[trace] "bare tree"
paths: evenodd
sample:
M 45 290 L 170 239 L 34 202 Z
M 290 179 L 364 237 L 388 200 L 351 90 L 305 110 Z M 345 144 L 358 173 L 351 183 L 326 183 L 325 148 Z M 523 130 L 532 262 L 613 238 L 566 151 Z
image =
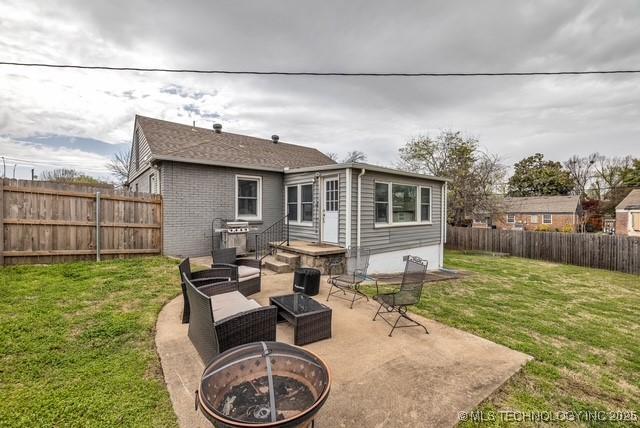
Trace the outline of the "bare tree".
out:
M 582 198 L 586 196 L 586 190 L 592 178 L 593 171 L 597 156 L 598 154 L 594 153 L 588 156 L 584 157 L 576 155 L 571 156 L 568 160 L 563 163 L 569 172 L 574 182 L 574 193 Z
M 598 199 L 610 199 L 613 195 L 617 194 L 624 184 L 623 182 L 625 173 L 633 164 L 633 159 L 631 156 L 621 157 L 608 157 L 596 153 L 594 160 L 595 179 L 594 184 L 594 191 Z
M 89 186 L 109 188 L 113 188 L 113 184 L 101 179 L 95 178 L 73 169 L 59 168 L 61 169 L 55 169 L 48 171 L 43 171 L 40 176 L 40 179 L 44 181 L 48 181 L 60 183 L 85 185 Z
M 337 162 L 338 158 L 338 154 L 335 152 L 328 152 L 324 154 L 332 160 Z
M 345 163 L 349 163 L 366 162 L 367 158 L 367 156 L 364 152 L 356 150 L 347 153 L 346 157 L 344 158 L 342 162 Z
M 461 132 L 444 131 L 435 138 L 424 136 L 414 138 L 400 149 L 401 169 L 449 178 L 448 207 L 449 221 L 455 225 L 468 224 L 474 215 L 481 215 L 492 216 L 501 212 L 500 198 L 496 196 L 498 187 L 504 180 L 506 170 L 502 164 L 498 155 L 486 153 L 478 149 L 478 139 L 462 136 Z
M 114 154 L 111 160 L 106 165 L 109 170 L 115 176 L 116 180 L 119 185 L 123 185 L 127 181 L 128 177 L 130 160 L 130 151 L 124 150 Z

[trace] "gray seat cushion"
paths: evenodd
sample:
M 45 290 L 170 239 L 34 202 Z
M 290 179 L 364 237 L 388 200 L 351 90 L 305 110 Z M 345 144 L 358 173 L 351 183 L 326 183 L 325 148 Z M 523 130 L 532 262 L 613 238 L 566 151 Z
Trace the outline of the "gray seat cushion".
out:
M 248 299 L 238 291 L 233 291 L 233 292 L 210 296 L 211 304 L 215 323 L 226 318 L 248 310 L 260 308 L 261 307 L 254 299 Z
M 256 268 L 248 266 L 241 265 L 239 266 L 238 267 L 238 281 L 241 282 L 258 277 L 260 274 L 260 270 Z

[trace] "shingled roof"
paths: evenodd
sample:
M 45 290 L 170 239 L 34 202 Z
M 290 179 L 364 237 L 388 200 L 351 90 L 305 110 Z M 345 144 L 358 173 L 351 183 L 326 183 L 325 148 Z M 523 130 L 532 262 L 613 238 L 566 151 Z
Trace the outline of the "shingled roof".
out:
M 616 210 L 623 210 L 640 209 L 640 189 L 634 189 L 617 205 Z
M 316 149 L 307 147 L 248 136 L 226 132 L 217 133 L 212 129 L 201 128 L 137 115 L 136 120 L 149 146 L 151 153 L 151 158 L 157 160 L 168 160 L 226 166 L 243 167 L 253 169 L 282 171 L 286 168 L 295 168 L 334 164 L 334 161 Z
M 506 213 L 573 213 L 578 210 L 580 201 L 578 196 L 541 196 L 537 197 L 508 197 L 503 200 L 503 208 Z

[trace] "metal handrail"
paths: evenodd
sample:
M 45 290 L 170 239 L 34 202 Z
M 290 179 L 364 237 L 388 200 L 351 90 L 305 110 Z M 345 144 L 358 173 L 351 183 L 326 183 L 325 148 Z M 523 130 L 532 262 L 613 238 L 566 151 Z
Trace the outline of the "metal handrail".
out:
M 267 256 L 272 254 L 272 243 L 275 243 L 276 246 L 285 244 L 289 247 L 289 222 L 287 221 L 288 213 L 260 233 L 255 235 L 255 243 L 256 241 L 255 249 L 256 259 L 262 260 Z

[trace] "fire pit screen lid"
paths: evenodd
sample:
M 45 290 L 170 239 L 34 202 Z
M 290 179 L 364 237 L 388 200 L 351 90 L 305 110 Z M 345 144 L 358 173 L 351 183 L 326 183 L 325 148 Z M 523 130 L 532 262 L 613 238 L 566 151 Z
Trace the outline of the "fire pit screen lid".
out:
M 243 424 L 270 425 L 295 419 L 306 414 L 312 416 L 325 401 L 330 385 L 328 368 L 320 358 L 302 348 L 278 342 L 256 342 L 234 348 L 219 355 L 204 371 L 201 382 L 199 397 L 205 415 L 214 422 L 222 422 L 232 426 L 234 421 Z

